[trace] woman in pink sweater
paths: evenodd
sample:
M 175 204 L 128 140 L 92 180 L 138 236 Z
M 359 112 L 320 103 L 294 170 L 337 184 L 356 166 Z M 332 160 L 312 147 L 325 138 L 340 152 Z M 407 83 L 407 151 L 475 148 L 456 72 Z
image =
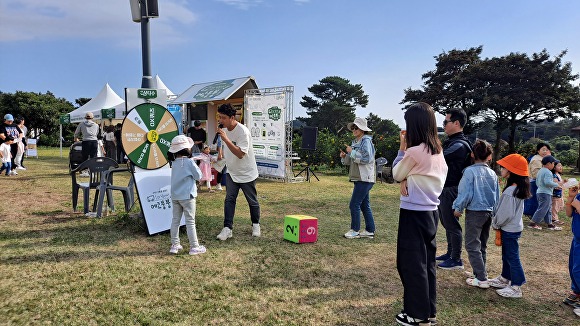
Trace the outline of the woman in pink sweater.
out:
M 437 223 L 439 219 L 437 208 L 439 203 L 438 198 L 442 191 L 447 173 L 447 167 L 443 154 L 442 146 L 437 134 L 437 126 L 434 112 L 431 106 L 421 101 L 408 107 L 405 113 L 406 129 L 400 132 L 400 149 L 396 158 L 393 163 L 393 178 L 400 182 L 401 190 L 399 224 L 397 244 L 397 267 L 404 289 L 403 311 L 396 316 L 396 321 L 403 325 L 429 325 L 436 320 L 436 271 L 435 264 Z

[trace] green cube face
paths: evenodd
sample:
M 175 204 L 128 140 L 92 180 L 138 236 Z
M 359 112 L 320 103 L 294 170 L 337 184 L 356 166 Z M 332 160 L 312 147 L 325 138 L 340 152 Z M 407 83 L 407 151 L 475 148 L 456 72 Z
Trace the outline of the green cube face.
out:
M 291 215 L 289 216 L 285 216 L 284 223 L 284 239 L 287 240 L 297 243 L 299 242 L 299 224 L 300 220 Z
M 317 218 L 309 216 L 303 215 L 286 215 L 284 221 L 284 239 L 296 243 L 317 242 L 317 237 L 318 231 Z

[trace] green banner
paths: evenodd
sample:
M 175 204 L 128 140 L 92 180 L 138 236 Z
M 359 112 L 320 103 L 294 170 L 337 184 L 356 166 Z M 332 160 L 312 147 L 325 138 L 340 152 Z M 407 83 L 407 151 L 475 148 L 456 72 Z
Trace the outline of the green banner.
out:
M 138 98 L 149 99 L 156 98 L 157 96 L 157 90 L 155 89 L 139 89 L 137 93 L 138 97 Z
M 70 124 L 70 115 L 68 114 L 64 114 L 59 117 L 60 124 Z
M 114 119 L 116 118 L 115 109 L 113 108 L 109 108 L 111 109 L 101 109 L 101 113 L 102 119 Z

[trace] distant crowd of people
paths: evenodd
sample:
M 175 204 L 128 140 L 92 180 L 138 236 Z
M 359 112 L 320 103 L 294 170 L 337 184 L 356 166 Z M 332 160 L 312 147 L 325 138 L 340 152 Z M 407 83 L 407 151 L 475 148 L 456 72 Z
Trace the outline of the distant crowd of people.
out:
M 74 135 L 75 142 L 82 141 L 82 161 L 95 157 L 107 157 L 112 159 L 119 163 L 125 163 L 127 158 L 122 146 L 121 137 L 121 123 L 119 123 L 115 126 L 111 125 L 105 126 L 101 130 L 101 126 L 93 121 L 94 116 L 92 112 L 87 112 L 85 115 L 85 120 L 77 126 Z
M 27 139 L 28 129 L 25 125 L 25 121 L 24 117 L 18 117 L 15 119 L 12 114 L 6 114 L 0 127 L 0 158 L 2 162 L 0 173 L 4 172 L 5 176 L 13 176 L 18 175 L 18 170 L 22 171 L 27 169 L 24 165 L 25 154 L 27 149 Z

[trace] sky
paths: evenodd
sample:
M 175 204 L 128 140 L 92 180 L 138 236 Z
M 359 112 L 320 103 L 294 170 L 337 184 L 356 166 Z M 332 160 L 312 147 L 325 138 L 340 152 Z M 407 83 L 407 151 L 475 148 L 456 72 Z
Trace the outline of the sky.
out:
M 531 54 L 545 49 L 553 56 L 567 49 L 564 61 L 571 62 L 574 73 L 580 73 L 580 0 L 490 0 L 484 1 L 434 0 L 158 0 L 159 18 L 150 19 L 151 68 L 153 76 L 158 75 L 170 90 L 178 95 L 195 84 L 253 75 L 259 87 L 294 86 L 294 117 L 307 116 L 300 102 L 302 96 L 309 95 L 308 88 L 328 76 L 339 76 L 362 86 L 369 99 L 368 107 L 356 109 L 357 116 L 365 117 L 372 113 L 404 126 L 401 101 L 406 88 L 421 88 L 421 75 L 435 68 L 435 57 L 446 51 L 483 46 L 482 57 L 499 57 L 514 52 Z M 139 88 L 142 80 L 141 27 L 132 21 L 129 0 L 101 0 L 95 1 L 63 0 L 0 0 L 0 91 L 11 93 L 18 91 L 50 93 L 73 102 L 80 97 L 94 98 L 107 82 L 117 94 L 123 97 L 125 87 Z

